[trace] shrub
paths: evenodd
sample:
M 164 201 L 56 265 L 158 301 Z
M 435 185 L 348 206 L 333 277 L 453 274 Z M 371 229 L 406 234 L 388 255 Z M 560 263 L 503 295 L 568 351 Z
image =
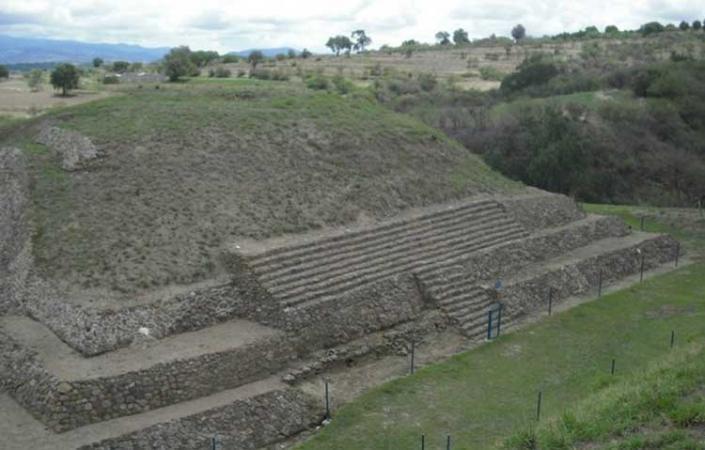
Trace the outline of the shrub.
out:
M 261 80 L 285 81 L 289 79 L 288 75 L 282 71 L 277 70 L 261 69 L 257 69 L 250 72 L 250 77 Z
M 0 79 L 3 78 L 9 78 L 9 71 L 6 66 L 2 65 L 0 65 Z
M 306 83 L 307 87 L 311 89 L 320 90 L 327 90 L 329 87 L 329 80 L 324 77 L 320 75 L 316 75 L 309 78 Z
M 484 66 L 479 69 L 480 76 L 483 80 L 496 81 L 503 81 L 505 74 L 501 72 L 495 68 L 490 66 Z
M 518 67 L 516 72 L 506 76 L 503 80 L 501 86 L 501 90 L 508 93 L 515 92 L 528 87 L 545 84 L 559 73 L 558 69 L 554 63 L 541 55 L 533 55 L 522 62 Z
M 342 76 L 335 76 L 332 81 L 334 86 L 336 90 L 339 94 L 344 95 L 349 93 L 355 88 L 352 82 Z
M 436 76 L 432 74 L 418 74 L 418 80 L 419 84 L 422 90 L 427 91 L 432 91 L 438 84 Z
M 229 78 L 231 75 L 231 71 L 228 69 L 224 67 L 218 67 L 215 69 L 210 69 L 209 72 L 209 77 L 224 78 Z
M 645 24 L 640 27 L 639 31 L 641 34 L 646 36 L 651 34 L 658 33 L 665 31 L 665 27 L 661 23 L 653 21 L 655 22 L 650 22 Z
M 31 91 L 35 92 L 41 89 L 42 84 L 44 76 L 44 72 L 39 69 L 34 69 L 25 74 L 25 78 L 29 87 Z
M 119 84 L 120 80 L 118 76 L 114 75 L 107 75 L 103 77 L 102 83 L 107 85 L 114 84 Z
M 123 73 L 127 71 L 130 65 L 130 63 L 126 61 L 115 61 L 112 66 L 112 70 L 117 73 Z

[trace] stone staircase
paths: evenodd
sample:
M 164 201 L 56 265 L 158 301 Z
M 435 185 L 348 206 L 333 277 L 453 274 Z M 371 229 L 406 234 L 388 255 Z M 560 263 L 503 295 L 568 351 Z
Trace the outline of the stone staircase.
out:
M 440 308 L 459 328 L 466 337 L 473 338 L 481 335 L 486 332 L 488 311 L 494 301 L 488 294 L 487 289 L 468 280 L 467 276 L 461 272 L 456 272 L 448 277 L 442 277 L 438 276 L 423 280 L 426 287 L 426 292 Z
M 481 200 L 427 214 L 384 224 L 380 226 L 337 235 L 307 243 L 279 248 L 246 257 L 247 262 L 261 284 L 279 303 L 284 308 L 306 307 L 329 300 L 349 291 L 370 285 L 378 281 L 431 264 L 439 264 L 497 244 L 527 236 L 527 232 L 511 217 L 507 215 L 500 204 L 491 200 Z

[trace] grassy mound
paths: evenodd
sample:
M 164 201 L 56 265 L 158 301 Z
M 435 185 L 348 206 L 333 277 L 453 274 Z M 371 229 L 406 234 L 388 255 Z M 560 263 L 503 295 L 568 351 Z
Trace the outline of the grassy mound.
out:
M 518 186 L 492 171 L 477 157 L 440 133 L 407 116 L 391 112 L 364 96 L 313 92 L 292 84 L 233 80 L 222 82 L 198 82 L 128 90 L 121 95 L 50 114 L 58 127 L 77 130 L 94 141 L 102 156 L 80 172 L 63 172 L 55 155 L 43 146 L 32 143 L 33 135 L 20 144 L 31 160 L 33 182 L 36 260 L 46 276 L 90 287 L 129 292 L 170 284 L 195 282 L 217 274 L 219 249 L 224 242 L 247 238 L 257 239 L 351 222 L 361 217 L 381 218 L 413 206 L 421 206 L 483 192 L 503 191 Z
M 699 262 L 574 308 L 453 358 L 446 362 L 425 367 L 412 375 L 377 387 L 337 411 L 331 424 L 300 448 L 308 450 L 337 448 L 342 449 L 420 448 L 420 436 L 425 433 L 427 448 L 444 448 L 446 435 L 451 435 L 454 449 L 484 449 L 502 447 L 506 438 L 517 430 L 525 430 L 535 423 L 537 392 L 543 391 L 543 420 L 557 416 L 583 398 L 639 376 L 655 361 L 662 360 L 675 350 L 670 348 L 671 331 L 676 330 L 675 348 L 686 347 L 691 340 L 703 341 L 702 320 L 705 314 L 705 264 Z M 681 230 L 681 235 L 688 235 L 688 249 L 691 255 L 705 250 L 705 223 L 701 221 L 698 230 Z M 668 220 L 660 220 L 654 209 L 647 223 L 648 230 L 670 228 Z M 607 208 L 617 214 L 627 216 L 633 221 L 635 208 Z M 535 436 L 524 431 L 517 438 L 520 445 Z M 604 448 L 599 446 L 569 445 L 562 447 L 537 447 L 542 448 Z M 612 358 L 616 359 L 616 374 L 610 375 Z M 601 206 L 590 206 L 589 210 L 604 210 Z M 651 448 L 635 446 L 622 448 Z

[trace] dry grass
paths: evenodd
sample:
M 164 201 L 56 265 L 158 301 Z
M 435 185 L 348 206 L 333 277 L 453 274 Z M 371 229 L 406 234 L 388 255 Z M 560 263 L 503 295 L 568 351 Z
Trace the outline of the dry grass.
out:
M 316 93 L 286 83 L 234 81 L 190 83 L 125 91 L 123 95 L 63 110 L 50 116 L 61 127 L 75 129 L 93 139 L 102 155 L 81 172 L 62 172 L 54 155 L 27 136 L 22 144 L 32 163 L 36 261 L 46 276 L 73 285 L 128 293 L 203 280 L 218 274 L 222 244 L 246 238 L 263 238 L 352 222 L 360 217 L 383 218 L 409 207 L 426 205 L 488 191 L 503 191 L 518 186 L 488 169 L 480 159 L 443 135 L 409 117 L 392 113 L 360 93 L 344 97 L 330 93 Z

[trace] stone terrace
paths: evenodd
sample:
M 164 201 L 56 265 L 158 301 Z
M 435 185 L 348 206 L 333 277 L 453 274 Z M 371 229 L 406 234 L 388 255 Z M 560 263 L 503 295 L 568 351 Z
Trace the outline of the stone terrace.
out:
M 228 255 L 233 281 L 192 292 L 164 302 L 105 312 L 44 297 L 26 298 L 24 307 L 0 318 L 0 381 L 11 398 L 0 395 L 0 411 L 13 411 L 6 425 L 35 430 L 38 441 L 29 441 L 16 432 L 9 448 L 88 448 L 92 449 L 209 448 L 211 435 L 219 434 L 227 448 L 262 448 L 314 426 L 322 421 L 322 398 L 314 398 L 297 387 L 300 380 L 333 369 L 345 361 L 398 351 L 412 338 L 419 341 L 441 330 L 453 330 L 462 340 L 481 342 L 486 331 L 488 309 L 498 301 L 503 305 L 505 325 L 514 325 L 545 305 L 549 288 L 556 304 L 569 297 L 592 292 L 599 278 L 607 285 L 645 269 L 656 268 L 676 257 L 677 243 L 669 237 L 631 231 L 615 218 L 584 215 L 569 198 L 535 191 L 518 197 L 482 197 L 415 211 L 383 223 L 231 248 Z M 493 288 L 497 279 L 504 281 L 499 292 Z M 140 328 L 149 328 L 151 336 L 140 334 Z M 39 431 L 45 424 L 51 431 Z

